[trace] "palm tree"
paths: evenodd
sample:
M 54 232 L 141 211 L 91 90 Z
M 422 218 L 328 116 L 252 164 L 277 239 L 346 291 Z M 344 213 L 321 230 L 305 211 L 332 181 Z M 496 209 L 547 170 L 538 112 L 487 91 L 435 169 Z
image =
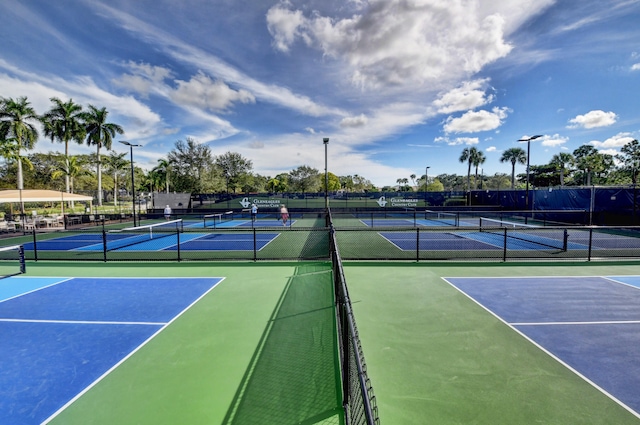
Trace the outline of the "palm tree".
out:
M 4 158 L 7 163 L 19 160 L 19 146 L 14 138 L 5 139 L 0 136 L 0 157 Z
M 172 163 L 171 161 L 163 158 L 162 158 L 158 160 L 158 164 L 154 169 L 164 176 L 165 178 L 166 190 L 167 195 L 169 192 L 170 171 Z
M 119 154 L 113 151 L 111 151 L 109 156 L 105 158 L 105 163 L 109 171 L 109 172 L 113 173 L 114 183 L 114 206 L 117 206 L 118 180 L 118 175 L 128 167 L 129 161 L 125 159 L 127 152 Z
M 553 156 L 549 164 L 556 166 L 556 168 L 560 170 L 560 183 L 561 187 L 564 186 L 564 178 L 565 170 L 567 170 L 566 166 L 574 164 L 574 158 L 570 153 L 563 152 Z
M 482 151 L 476 151 L 476 152 L 472 159 L 472 163 L 475 167 L 475 175 L 474 182 L 477 190 L 478 174 L 478 167 L 486 161 L 486 158 Z
M 68 157 L 65 155 L 64 159 L 60 165 L 56 167 L 54 171 L 50 174 L 52 178 L 56 179 L 64 175 L 68 178 L 69 186 L 70 193 L 74 193 L 74 178 L 90 174 L 82 165 L 81 161 L 76 157 Z
M 104 147 L 110 151 L 113 139 L 116 133 L 123 134 L 124 132 L 123 128 L 116 124 L 107 122 L 108 112 L 105 107 L 99 109 L 92 105 L 89 105 L 89 111 L 83 114 L 84 119 L 88 145 L 95 145 L 97 149 L 97 168 L 98 190 L 98 205 L 102 207 L 102 190 L 101 167 L 100 148 Z
M 17 156 L 18 174 L 17 183 L 19 191 L 24 189 L 24 184 L 22 168 L 22 164 L 24 161 L 20 153 L 22 149 L 30 150 L 34 148 L 38 138 L 38 132 L 33 122 L 39 121 L 39 118 L 35 111 L 28 101 L 26 97 L 21 97 L 15 100 L 11 98 L 0 98 L 0 139 L 7 140 L 11 140 L 17 144 Z M 25 212 L 21 203 L 21 214 Z
M 74 103 L 72 99 L 64 104 L 59 98 L 54 97 L 49 100 L 55 105 L 41 117 L 45 136 L 49 137 L 53 143 L 56 139 L 65 145 L 65 155 L 66 169 L 69 169 L 69 142 L 72 140 L 81 145 L 85 136 L 85 129 L 82 123 L 82 106 Z M 66 192 L 70 193 L 70 175 L 65 176 Z
M 515 147 L 517 148 L 511 148 L 504 151 L 500 159 L 500 162 L 511 162 L 512 166 L 511 179 L 511 189 L 514 189 L 515 185 L 515 167 L 516 163 L 525 164 L 527 159 L 525 151 L 521 148 Z
M 415 182 L 416 174 L 411 174 L 410 176 L 411 182 L 412 180 L 412 185 L 415 185 Z
M 468 162 L 467 181 L 467 192 L 471 191 L 470 190 L 470 177 L 471 167 L 473 162 L 477 155 L 478 151 L 475 147 L 470 147 L 472 148 L 466 147 L 468 148 L 464 148 L 459 160 L 460 163 Z
M 154 168 L 145 175 L 143 184 L 148 186 L 152 199 L 152 205 L 153 203 L 153 195 L 155 188 L 159 188 L 163 185 L 164 181 L 163 175 L 155 168 Z

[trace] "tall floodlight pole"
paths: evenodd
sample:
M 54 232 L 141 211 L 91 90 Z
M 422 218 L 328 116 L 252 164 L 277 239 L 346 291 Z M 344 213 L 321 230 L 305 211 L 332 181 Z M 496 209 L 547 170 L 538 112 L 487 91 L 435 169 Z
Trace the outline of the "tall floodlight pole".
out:
M 526 192 L 525 205 L 528 210 L 529 206 L 529 192 L 530 158 L 530 142 L 538 138 L 542 137 L 542 135 L 534 135 L 536 136 L 524 137 L 518 140 L 518 142 L 527 142 L 527 155 L 526 178 Z
M 323 141 L 325 149 L 325 209 L 328 213 L 328 207 L 329 209 L 328 202 L 328 178 L 327 157 L 327 147 L 329 142 L 329 138 L 323 138 Z
M 142 145 L 137 144 L 133 144 L 127 141 L 118 141 L 121 143 L 130 147 L 130 153 L 131 173 L 132 195 L 132 204 L 133 224 L 136 228 L 136 220 L 135 201 L 136 203 L 135 196 L 135 185 L 134 172 L 133 151 L 133 147 L 141 147 Z

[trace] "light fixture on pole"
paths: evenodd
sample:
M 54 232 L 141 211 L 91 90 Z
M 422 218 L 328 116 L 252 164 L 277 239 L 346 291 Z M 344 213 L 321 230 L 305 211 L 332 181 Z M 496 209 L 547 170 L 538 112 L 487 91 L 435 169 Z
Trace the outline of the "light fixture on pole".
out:
M 518 140 L 518 142 L 527 142 L 527 155 L 526 178 L 526 192 L 525 205 L 528 210 L 529 204 L 529 193 L 530 159 L 530 144 L 531 140 L 535 140 L 536 139 L 542 137 L 542 135 L 534 135 L 536 136 L 524 137 Z
M 327 159 L 327 147 L 329 142 L 329 138 L 323 138 L 323 141 L 325 149 L 325 209 L 328 213 L 328 178 Z
M 136 221 L 135 202 L 136 204 L 135 195 L 135 187 L 134 172 L 133 151 L 133 147 L 141 147 L 142 145 L 137 144 L 133 144 L 127 141 L 118 141 L 121 143 L 130 147 L 130 153 L 131 173 L 132 195 L 132 206 L 133 222 L 134 228 L 136 225 Z

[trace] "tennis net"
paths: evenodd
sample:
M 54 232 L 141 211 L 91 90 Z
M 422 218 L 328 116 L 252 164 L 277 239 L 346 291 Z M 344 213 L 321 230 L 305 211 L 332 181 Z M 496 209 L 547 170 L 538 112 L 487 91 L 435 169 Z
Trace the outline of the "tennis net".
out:
M 223 213 L 207 214 L 203 216 L 203 228 L 215 228 L 219 225 L 224 222 L 233 221 L 233 211 L 228 211 Z
M 425 210 L 424 214 L 424 218 L 427 220 L 436 222 L 451 226 L 459 226 L 459 214 L 455 213 L 433 211 L 429 210 Z
M 24 273 L 26 272 L 26 267 L 23 245 L 16 245 L 14 246 L 0 247 L 0 279 Z
M 174 236 L 183 232 L 183 219 L 177 219 L 164 222 L 109 231 L 106 235 L 105 241 L 106 245 L 106 251 L 111 251 L 146 242 Z
M 335 232 L 329 211 L 328 222 L 330 226 L 330 246 L 337 311 L 337 321 L 340 344 L 340 352 L 343 398 L 346 424 L 379 425 L 378 409 L 372 385 L 367 373 L 366 365 L 350 300 L 343 268 L 335 237 Z
M 550 248 L 567 251 L 568 243 L 568 233 L 566 228 L 562 229 L 543 227 L 522 223 L 479 217 L 479 224 L 480 232 L 490 233 L 505 238 L 510 238 Z

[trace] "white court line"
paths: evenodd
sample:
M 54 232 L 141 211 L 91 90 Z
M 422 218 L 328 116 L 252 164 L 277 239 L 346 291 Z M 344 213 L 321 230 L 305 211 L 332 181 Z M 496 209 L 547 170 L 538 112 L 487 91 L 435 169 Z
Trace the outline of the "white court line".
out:
M 599 321 L 577 322 L 535 322 L 509 323 L 510 325 L 515 326 L 534 326 L 557 325 L 590 325 L 607 324 L 605 325 L 614 324 L 640 324 L 640 320 L 633 320 L 631 321 Z
M 91 389 L 94 387 L 107 376 L 151 341 L 172 323 L 180 317 L 193 306 L 203 298 L 226 279 L 224 278 L 210 278 L 213 279 L 221 279 L 194 301 L 163 326 L 159 329 L 143 342 L 99 377 L 76 395 L 40 424 L 45 425 L 49 423 L 59 415 L 63 411 Z
M 640 414 L 603 388 L 553 353 L 518 329 L 514 324 L 508 322 L 472 296 L 448 280 L 450 278 L 441 277 L 441 279 L 481 308 L 498 320 L 508 326 L 514 331 L 539 349 L 574 373 L 609 398 L 636 417 L 640 418 Z M 465 277 L 469 279 L 480 279 L 484 277 Z M 566 276 L 549 276 L 549 278 L 561 278 Z M 504 278 L 514 278 L 513 276 Z M 528 278 L 537 278 L 532 276 Z
M 144 325 L 159 326 L 163 326 L 167 324 L 166 322 L 129 322 L 107 321 L 83 321 L 61 320 L 48 320 L 26 319 L 14 319 L 0 318 L 0 322 L 30 323 L 40 323 L 63 324 L 80 324 L 103 325 Z

